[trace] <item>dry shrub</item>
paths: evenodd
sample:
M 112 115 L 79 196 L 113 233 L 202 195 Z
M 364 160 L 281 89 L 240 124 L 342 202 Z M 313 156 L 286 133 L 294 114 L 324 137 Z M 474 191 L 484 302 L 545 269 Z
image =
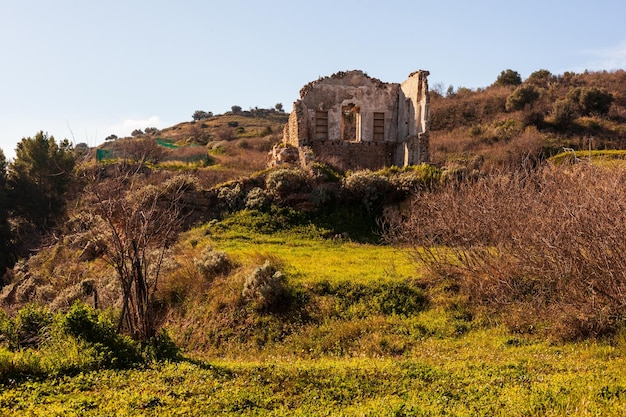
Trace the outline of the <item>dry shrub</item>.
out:
M 218 275 L 224 275 L 229 273 L 233 267 L 232 263 L 225 252 L 223 251 L 216 250 L 209 246 L 206 246 L 203 250 L 199 257 L 194 259 L 194 264 L 199 272 L 205 279 L 210 280 L 214 279 Z
M 268 260 L 262 266 L 258 267 L 246 278 L 242 292 L 243 298 L 249 301 L 254 308 L 258 310 L 268 310 L 278 307 L 285 292 L 285 276 Z
M 410 244 L 412 256 L 426 267 L 434 284 L 445 283 L 447 287 L 456 289 L 473 308 L 493 314 L 515 331 L 534 331 L 541 328 L 550 336 L 560 339 L 574 339 L 599 336 L 615 332 L 626 319 L 626 238 L 626 169 L 607 169 L 581 164 L 565 170 L 548 167 L 537 171 L 485 177 L 473 182 L 454 183 L 416 199 L 407 218 L 390 219 L 387 237 L 392 241 Z

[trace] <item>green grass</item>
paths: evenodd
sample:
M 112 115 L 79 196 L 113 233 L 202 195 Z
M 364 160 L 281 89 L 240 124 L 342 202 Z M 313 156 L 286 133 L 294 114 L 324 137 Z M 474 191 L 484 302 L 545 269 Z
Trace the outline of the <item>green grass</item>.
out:
M 15 353 L 0 350 L 0 366 L 9 369 L 13 365 L 27 375 L 30 368 L 44 372 L 17 381 L 5 380 L 0 392 L 0 416 L 105 416 L 199 416 L 440 416 L 602 416 L 626 414 L 626 332 L 610 340 L 557 344 L 532 335 L 514 335 L 495 323 L 477 322 L 449 295 L 445 302 L 422 300 L 419 286 L 410 286 L 417 278 L 416 269 L 402 252 L 386 246 L 328 239 L 328 230 L 287 214 L 277 220 L 283 227 L 261 222 L 253 228 L 254 218 L 249 213 L 198 227 L 182 237 L 176 252 L 182 257 L 192 258 L 207 245 L 227 252 L 245 272 L 268 258 L 279 264 L 289 283 L 303 298 L 294 306 L 304 311 L 256 312 L 238 301 L 240 275 L 229 276 L 217 281 L 220 291 L 193 294 L 195 301 L 181 304 L 188 311 L 179 317 L 178 335 L 187 331 L 188 341 L 207 341 L 209 332 L 221 337 L 210 348 L 199 343 L 185 346 L 187 359 L 176 363 L 153 363 L 142 368 L 115 370 L 92 370 L 90 362 L 81 369 L 78 346 L 59 346 L 55 353 L 37 355 L 26 350 Z M 77 365 L 67 374 L 59 363 L 64 356 Z M 218 294 L 230 294 L 233 304 L 227 299 L 213 299 Z
M 239 227 L 231 222 L 226 221 L 201 228 L 190 233 L 187 237 L 187 241 L 193 241 L 195 245 L 204 246 L 210 245 L 229 254 L 240 263 L 245 265 L 256 262 L 261 258 L 265 257 L 278 260 L 284 268 L 284 272 L 294 280 L 311 283 L 322 281 L 336 282 L 345 281 L 360 283 L 401 280 L 415 277 L 416 271 L 406 254 L 390 246 L 354 242 L 349 239 L 333 239 L 332 232 L 307 221 L 298 224 L 291 228 L 280 229 L 286 225 L 279 220 L 274 228 L 266 223 L 253 226 L 249 223 Z M 239 222 L 253 222 L 254 215 L 238 220 Z M 249 230 L 258 227 L 267 227 L 262 233 Z M 286 218 L 285 222 L 292 221 Z
M 562 152 L 550 158 L 556 165 L 569 164 L 573 163 L 574 160 L 574 156 L 581 161 L 587 162 L 590 160 L 595 164 L 609 164 L 622 163 L 626 158 L 626 150 L 594 150 L 590 151 L 586 150 L 578 150 L 574 152 Z
M 100 415 L 134 416 L 143 415 L 321 416 L 556 416 L 623 415 L 626 410 L 626 376 L 623 372 L 625 361 L 621 348 L 602 343 L 584 343 L 559 346 L 513 338 L 498 329 L 477 331 L 462 337 L 441 340 L 427 339 L 408 356 L 400 358 L 327 358 L 312 360 L 274 357 L 261 361 L 236 362 L 219 360 L 181 362 L 140 370 L 86 372 L 73 377 L 54 378 L 39 382 L 29 382 L 6 388 L 0 392 L 0 413 L 7 416 Z

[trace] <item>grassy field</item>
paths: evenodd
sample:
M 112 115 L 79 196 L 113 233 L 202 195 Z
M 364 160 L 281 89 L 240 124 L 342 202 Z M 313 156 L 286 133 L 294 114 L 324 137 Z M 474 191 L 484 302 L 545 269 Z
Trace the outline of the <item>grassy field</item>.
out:
M 296 357 L 269 357 L 262 361 L 187 361 L 157 365 L 147 369 L 89 372 L 75 376 L 28 382 L 5 388 L 0 394 L 0 414 L 8 416 L 137 415 L 180 416 L 202 415 L 283 416 L 432 416 L 445 415 L 468 416 L 590 416 L 623 415 L 626 410 L 623 346 L 617 347 L 596 343 L 555 346 L 542 342 L 517 339 L 495 329 L 478 331 L 456 338 L 430 338 L 423 341 L 410 353 L 401 357 L 300 359 Z
M 181 237 L 179 252 L 190 258 L 209 245 L 224 251 L 237 262 L 241 271 L 249 270 L 264 259 L 273 259 L 286 275 L 288 284 L 307 295 L 308 320 L 293 321 L 293 313 L 255 312 L 237 303 L 231 314 L 246 312 L 244 323 L 254 336 L 246 340 L 237 335 L 238 327 L 221 346 L 205 349 L 182 342 L 186 358 L 178 362 L 154 363 L 137 368 L 117 370 L 78 371 L 74 374 L 4 381 L 0 394 L 0 416 L 195 416 L 199 415 L 278 416 L 589 416 L 624 415 L 626 407 L 626 334 L 607 340 L 555 344 L 537 336 L 513 334 L 493 321 L 473 319 L 455 306 L 455 301 L 427 294 L 429 301 L 410 310 L 387 309 L 379 299 L 388 296 L 386 285 L 417 282 L 418 273 L 403 252 L 388 246 L 322 238 L 326 231 L 309 224 L 277 233 L 260 233 L 225 222 L 202 225 Z M 200 318 L 222 310 L 201 310 L 215 301 L 209 292 L 186 305 L 186 320 L 200 341 L 215 323 Z M 277 329 L 285 334 L 268 337 L 259 342 L 258 331 Z M 236 277 L 224 278 L 224 287 L 237 288 Z M 227 311 L 230 307 L 226 301 L 219 308 Z M 226 323 L 219 331 L 228 335 Z M 174 335 L 181 329 L 170 328 Z

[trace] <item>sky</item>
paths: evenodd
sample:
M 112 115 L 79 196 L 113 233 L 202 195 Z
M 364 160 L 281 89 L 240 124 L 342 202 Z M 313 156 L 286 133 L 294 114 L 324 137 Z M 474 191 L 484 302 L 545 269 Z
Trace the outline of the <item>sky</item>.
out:
M 465 87 L 473 89 L 490 86 L 504 69 L 513 69 L 525 78 L 539 68 L 555 73 L 625 69 L 626 65 L 626 3 L 622 0 L 528 0 L 520 2 L 448 0 L 320 0 L 310 1 L 286 0 L 149 0 L 24 0 L 0 0 L 0 148 L 9 159 L 14 158 L 16 143 L 43 130 L 56 139 L 97 146 L 109 135 L 128 136 L 134 129 L 165 128 L 190 119 L 195 109 L 221 114 L 237 105 L 243 108 L 272 108 L 279 102 L 289 112 L 303 84 L 340 71 L 359 69 L 385 82 L 401 82 L 418 69 L 430 70 L 429 83 L 431 88 Z

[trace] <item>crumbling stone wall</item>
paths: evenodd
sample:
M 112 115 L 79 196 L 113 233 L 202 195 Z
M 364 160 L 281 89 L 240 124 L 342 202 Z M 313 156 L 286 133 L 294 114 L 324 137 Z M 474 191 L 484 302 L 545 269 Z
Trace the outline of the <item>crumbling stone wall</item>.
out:
M 290 162 L 305 165 L 311 161 L 322 161 L 350 169 L 376 169 L 390 165 L 405 166 L 428 161 L 428 88 L 426 71 L 413 72 L 403 84 L 382 82 L 359 71 L 348 71 L 321 78 L 304 86 L 300 92 L 300 99 L 294 103 L 294 107 L 283 133 L 283 142 L 271 152 L 271 164 Z M 297 157 L 291 148 L 298 149 Z

